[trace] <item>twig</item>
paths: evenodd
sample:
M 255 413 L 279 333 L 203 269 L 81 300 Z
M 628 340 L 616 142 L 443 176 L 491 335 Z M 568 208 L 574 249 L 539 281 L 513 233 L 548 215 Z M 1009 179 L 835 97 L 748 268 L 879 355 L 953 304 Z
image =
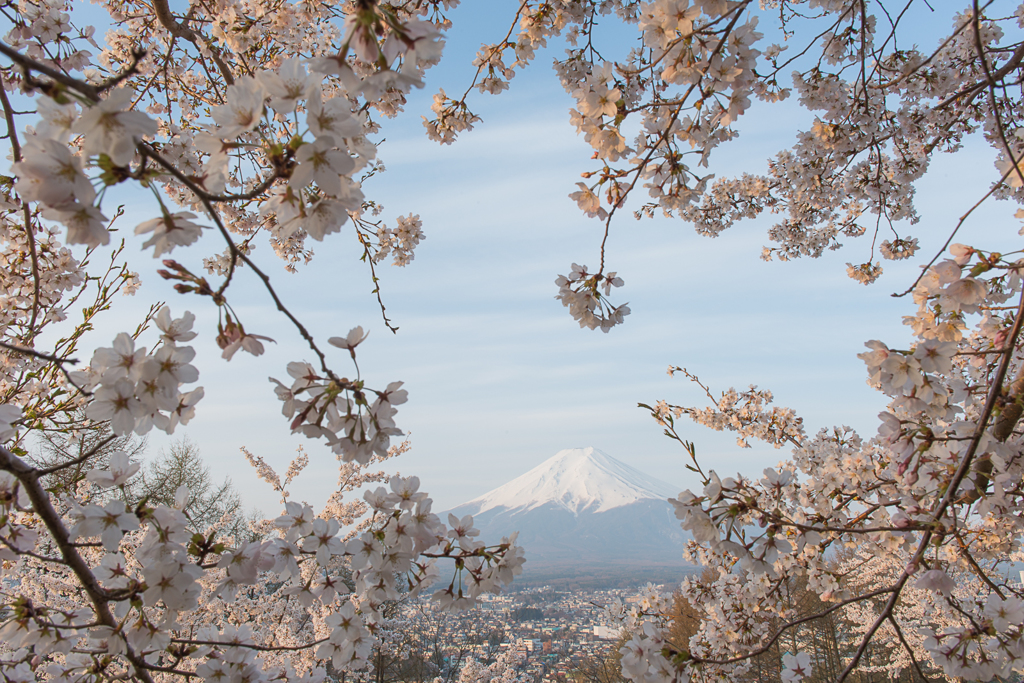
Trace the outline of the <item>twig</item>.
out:
M 929 680 L 916 658 L 912 648 L 906 640 L 900 627 L 894 618 L 890 615 L 889 620 L 895 631 L 899 640 L 905 649 L 916 671 L 923 681 L 927 681 Z
M 113 434 L 97 443 L 94 447 L 84 454 L 72 460 L 49 468 L 38 470 L 38 476 L 42 477 L 48 475 L 66 468 L 75 466 L 84 462 L 95 455 L 99 450 L 118 437 Z
M 67 358 L 63 359 L 56 356 L 42 353 L 30 348 L 16 346 L 4 341 L 0 340 L 0 346 L 14 352 L 34 357 L 54 363 L 73 387 L 85 396 L 90 396 L 93 394 L 79 385 L 73 380 L 68 371 L 64 368 L 64 364 L 75 365 L 79 362 L 77 359 Z

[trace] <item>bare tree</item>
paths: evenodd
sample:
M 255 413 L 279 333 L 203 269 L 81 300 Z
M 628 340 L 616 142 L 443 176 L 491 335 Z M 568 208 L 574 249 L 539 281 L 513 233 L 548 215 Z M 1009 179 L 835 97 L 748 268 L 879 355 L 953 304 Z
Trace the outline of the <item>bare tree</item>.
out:
M 209 469 L 202 460 L 199 447 L 184 435 L 161 452 L 160 456 L 146 465 L 132 483 L 130 494 L 134 502 L 146 500 L 151 504 L 161 504 L 174 506 L 176 493 L 181 486 L 188 486 L 189 498 L 183 509 L 195 532 L 203 532 L 213 526 L 223 523 L 222 533 L 243 537 L 252 533 L 249 529 L 249 520 L 255 515 L 245 511 L 240 497 L 229 477 L 219 483 L 215 482 Z

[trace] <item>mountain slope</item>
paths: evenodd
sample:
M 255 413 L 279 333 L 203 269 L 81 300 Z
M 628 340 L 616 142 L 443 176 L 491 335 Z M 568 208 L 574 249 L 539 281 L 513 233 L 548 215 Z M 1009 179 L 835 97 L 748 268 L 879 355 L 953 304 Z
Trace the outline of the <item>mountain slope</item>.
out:
M 680 489 L 652 477 L 593 448 L 565 449 L 535 468 L 504 485 L 451 510 L 457 516 L 471 514 L 483 540 L 491 542 L 516 531 L 528 555 L 522 584 L 574 581 L 592 585 L 673 580 L 687 567 L 680 556 L 688 536 L 682 531 L 666 498 L 677 496 Z

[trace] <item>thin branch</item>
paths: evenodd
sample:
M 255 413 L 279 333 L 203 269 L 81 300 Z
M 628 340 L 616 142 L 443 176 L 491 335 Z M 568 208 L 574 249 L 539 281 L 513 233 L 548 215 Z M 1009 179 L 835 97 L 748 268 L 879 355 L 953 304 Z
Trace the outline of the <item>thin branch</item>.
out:
M 136 148 L 143 156 L 151 158 L 198 196 L 227 244 L 232 257 L 242 261 L 260 278 L 279 311 L 283 313 L 293 324 L 319 359 L 322 369 L 329 378 L 341 387 L 349 387 L 350 383 L 343 382 L 327 365 L 326 358 L 307 329 L 285 305 L 270 282 L 270 278 L 246 255 L 237 247 L 223 223 L 211 200 L 207 199 L 204 192 L 191 180 L 177 169 L 147 144 L 139 143 Z
M 32 311 L 28 327 L 28 341 L 35 336 L 35 327 L 40 307 L 40 277 L 38 257 L 30 209 L 28 203 L 23 201 L 24 217 L 25 223 L 24 228 L 28 244 L 33 281 L 33 302 Z M 14 161 L 19 163 L 22 159 L 22 149 L 17 134 L 14 112 L 8 97 L 0 73 L 0 99 L 8 132 L 7 136 L 11 143 Z
M 225 648 L 236 647 L 265 652 L 302 651 L 311 648 L 328 641 L 330 639 L 326 637 L 303 645 L 295 646 L 269 646 L 245 643 L 199 640 L 172 638 L 171 642 L 180 644 L 202 646 L 213 646 Z
M 66 468 L 75 466 L 84 462 L 95 455 L 102 448 L 112 441 L 118 438 L 116 434 L 112 434 L 98 443 L 84 454 L 74 459 L 49 468 L 38 470 L 37 474 L 41 477 L 57 472 Z
M 905 638 L 901 628 L 895 619 L 890 616 L 889 620 L 895 631 L 899 640 L 906 651 L 916 671 L 923 681 L 928 681 L 929 679 L 925 674 L 921 666 L 917 660 L 912 648 Z
M 78 363 L 78 359 L 65 358 L 63 359 L 56 356 L 42 353 L 30 348 L 13 345 L 7 342 L 0 340 L 0 346 L 14 352 L 34 357 L 54 363 L 72 386 L 84 396 L 90 396 L 93 394 L 76 383 L 64 367 L 65 364 L 74 365 Z
M 191 43 L 201 52 L 203 51 L 199 44 L 200 36 L 185 24 L 177 21 L 169 8 L 167 0 L 152 0 L 152 6 L 154 14 L 160 23 L 172 36 L 181 38 Z M 209 45 L 209 52 L 226 82 L 229 86 L 235 83 L 231 70 L 221 57 L 217 49 Z

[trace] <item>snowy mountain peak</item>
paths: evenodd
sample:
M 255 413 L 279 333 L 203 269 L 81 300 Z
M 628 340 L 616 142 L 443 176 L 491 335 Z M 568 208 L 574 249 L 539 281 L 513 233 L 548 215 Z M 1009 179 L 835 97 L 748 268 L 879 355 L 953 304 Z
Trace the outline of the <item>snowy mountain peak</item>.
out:
M 645 474 L 592 447 L 561 450 L 553 457 L 512 481 L 456 508 L 455 513 L 477 515 L 496 508 L 519 511 L 524 511 L 551 504 L 576 514 L 584 510 L 591 512 L 602 512 L 644 500 L 663 500 L 678 495 L 679 489 Z

